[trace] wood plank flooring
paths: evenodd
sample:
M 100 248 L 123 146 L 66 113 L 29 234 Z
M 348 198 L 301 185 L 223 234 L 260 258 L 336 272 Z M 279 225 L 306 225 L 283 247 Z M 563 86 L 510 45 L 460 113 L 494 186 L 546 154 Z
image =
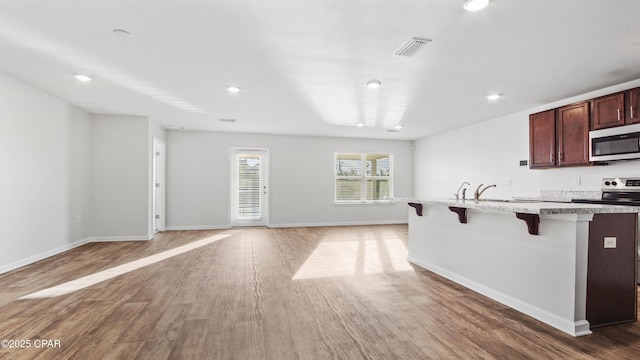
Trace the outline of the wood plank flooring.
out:
M 271 229 L 258 228 L 206 231 L 183 231 L 165 232 L 148 242 L 92 243 L 0 276 L 0 339 L 30 340 L 31 348 L 0 348 L 0 359 L 375 359 L 637 359 L 640 355 L 640 325 L 634 323 L 596 329 L 593 335 L 574 338 L 425 270 L 411 266 L 405 261 L 407 232 L 406 225 L 300 228 Z M 19 300 L 23 296 L 111 268 L 217 235 L 229 235 L 220 240 L 65 295 Z M 60 340 L 60 346 L 51 348 L 36 347 L 36 340 Z

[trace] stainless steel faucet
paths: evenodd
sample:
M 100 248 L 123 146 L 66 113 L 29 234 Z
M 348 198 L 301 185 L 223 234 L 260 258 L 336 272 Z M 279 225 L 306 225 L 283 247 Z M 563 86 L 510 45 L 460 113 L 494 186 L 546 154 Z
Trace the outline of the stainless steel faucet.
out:
M 458 189 L 455 195 L 456 200 L 460 199 L 459 198 L 459 193 L 462 188 L 462 199 L 464 200 L 466 196 L 466 188 L 463 189 L 463 187 L 465 184 L 470 186 L 471 185 L 467 182 L 463 182 Z
M 475 200 L 479 200 L 480 195 L 486 190 L 489 188 L 493 187 L 497 187 L 496 186 L 495 184 L 486 186 L 486 187 L 481 190 L 480 189 L 483 185 L 484 184 L 480 184 L 476 190 L 474 196 Z

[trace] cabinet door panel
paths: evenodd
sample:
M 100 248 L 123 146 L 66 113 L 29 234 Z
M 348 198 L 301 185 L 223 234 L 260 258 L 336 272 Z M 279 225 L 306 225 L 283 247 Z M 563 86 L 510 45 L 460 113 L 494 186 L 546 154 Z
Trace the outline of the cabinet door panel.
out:
M 589 102 L 583 102 L 562 107 L 558 109 L 556 134 L 558 139 L 558 159 L 557 164 L 561 166 L 580 165 L 589 164 L 588 158 Z
M 589 226 L 586 318 L 592 327 L 626 322 L 637 321 L 637 274 L 636 270 L 637 262 L 637 214 L 595 214 Z M 614 237 L 617 245 L 613 248 L 604 248 L 604 237 Z
M 531 168 L 546 168 L 555 166 L 556 143 L 555 132 L 555 109 L 530 115 L 529 122 L 530 167 Z
M 625 121 L 624 106 L 624 93 L 622 92 L 597 98 L 592 100 L 592 111 L 591 115 L 592 127 L 593 130 L 618 126 L 624 125 Z
M 625 114 L 626 114 L 625 123 L 628 124 L 640 123 L 640 88 L 635 88 L 627 91 L 626 95 Z

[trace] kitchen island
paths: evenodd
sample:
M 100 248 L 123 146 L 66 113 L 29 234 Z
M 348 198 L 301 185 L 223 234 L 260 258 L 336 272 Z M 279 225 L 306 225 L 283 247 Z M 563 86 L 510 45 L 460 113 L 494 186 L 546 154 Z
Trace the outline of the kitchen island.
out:
M 591 326 L 587 314 L 588 303 L 592 316 L 603 324 L 635 320 L 636 294 L 635 277 L 637 253 L 637 217 L 640 207 L 524 201 L 517 202 L 434 199 L 409 200 L 409 215 L 408 260 L 414 264 L 429 270 L 574 336 L 591 335 Z M 598 278 L 598 274 L 606 274 L 614 282 L 623 282 L 627 287 L 619 292 L 623 305 L 613 304 L 627 309 L 626 317 L 617 318 L 620 314 L 599 314 L 608 311 L 605 297 L 599 301 L 595 295 L 587 296 L 587 271 L 595 273 L 590 278 L 590 295 L 608 290 L 607 278 Z M 613 284 L 612 289 L 623 289 L 617 284 Z M 609 247 L 604 249 L 605 239 Z

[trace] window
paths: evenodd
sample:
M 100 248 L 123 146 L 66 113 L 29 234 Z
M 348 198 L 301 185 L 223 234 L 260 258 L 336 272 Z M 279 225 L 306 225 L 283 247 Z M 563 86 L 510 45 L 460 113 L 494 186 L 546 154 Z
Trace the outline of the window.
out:
M 336 202 L 375 202 L 387 200 L 393 196 L 392 185 L 393 176 L 392 173 L 392 155 L 388 154 L 359 154 L 335 153 L 335 198 Z
M 262 191 L 261 176 L 261 155 L 238 155 L 237 158 L 237 182 L 237 212 L 236 216 L 237 220 L 259 220 L 261 217 L 261 195 Z

